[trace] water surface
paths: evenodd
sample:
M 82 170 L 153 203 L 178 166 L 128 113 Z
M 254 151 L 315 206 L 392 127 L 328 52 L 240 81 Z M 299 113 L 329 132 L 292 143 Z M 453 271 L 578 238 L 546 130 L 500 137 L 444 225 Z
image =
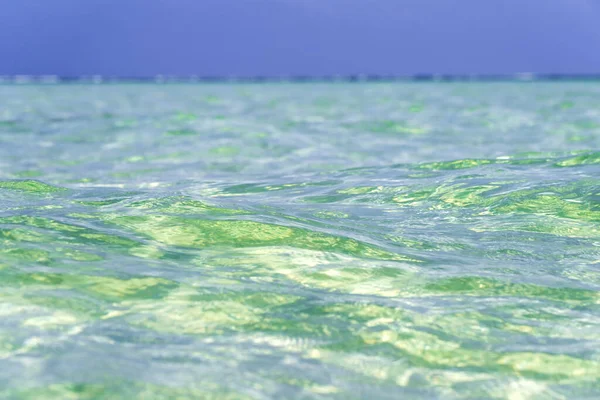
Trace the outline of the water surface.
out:
M 585 399 L 600 396 L 600 82 L 457 83 L 80 85 L 0 86 L 0 399 L 214 398 L 219 399 Z

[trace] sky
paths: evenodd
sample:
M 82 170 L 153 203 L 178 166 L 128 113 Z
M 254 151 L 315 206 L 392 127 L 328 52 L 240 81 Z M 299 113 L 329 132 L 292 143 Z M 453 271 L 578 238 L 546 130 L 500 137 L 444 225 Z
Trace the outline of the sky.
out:
M 69 76 L 93 75 L 141 77 L 159 75 L 239 76 L 340 75 L 365 74 L 396 75 L 425 74 L 508 74 L 524 72 L 565 74 L 600 73 L 600 0 L 84 0 L 2 0 L 0 4 L 0 75 L 52 75 Z

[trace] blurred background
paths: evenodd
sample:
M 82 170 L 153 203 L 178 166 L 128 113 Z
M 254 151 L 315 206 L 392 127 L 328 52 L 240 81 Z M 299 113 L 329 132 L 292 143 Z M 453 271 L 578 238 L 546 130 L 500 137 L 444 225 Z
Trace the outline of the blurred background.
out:
M 522 73 L 587 74 L 600 72 L 600 1 L 595 0 L 375 0 L 149 0 L 5 0 L 1 4 L 0 24 L 0 75 L 51 75 L 68 76 L 94 75 L 132 77 L 151 77 L 159 74 L 181 76 L 209 76 L 268 77 L 370 74 L 380 75 L 441 74 L 503 74 Z

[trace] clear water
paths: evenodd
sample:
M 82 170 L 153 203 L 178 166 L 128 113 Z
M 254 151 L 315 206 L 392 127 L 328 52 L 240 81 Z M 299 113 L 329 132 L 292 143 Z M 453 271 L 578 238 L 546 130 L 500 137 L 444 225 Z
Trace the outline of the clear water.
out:
M 492 83 L 101 85 L 0 86 L 0 399 L 182 399 L 195 398 L 236 399 L 599 399 L 600 395 L 600 82 Z

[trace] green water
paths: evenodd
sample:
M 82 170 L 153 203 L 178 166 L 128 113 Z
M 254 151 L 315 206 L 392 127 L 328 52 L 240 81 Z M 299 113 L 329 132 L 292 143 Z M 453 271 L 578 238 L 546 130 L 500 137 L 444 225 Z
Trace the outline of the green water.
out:
M 490 83 L 103 85 L 0 86 L 0 398 L 5 399 L 525 399 L 597 399 L 600 389 L 600 82 L 540 83 Z

